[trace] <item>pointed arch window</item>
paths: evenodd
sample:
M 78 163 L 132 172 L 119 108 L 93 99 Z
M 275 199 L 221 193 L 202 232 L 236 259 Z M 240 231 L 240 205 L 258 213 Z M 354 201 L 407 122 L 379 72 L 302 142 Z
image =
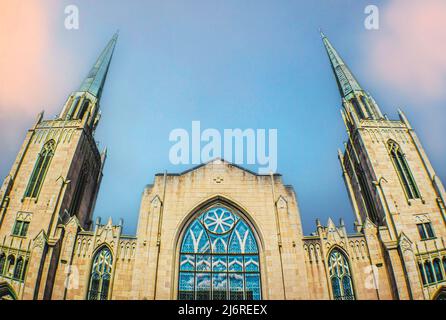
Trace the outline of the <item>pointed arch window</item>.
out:
M 14 256 L 13 255 L 9 255 L 7 261 L 6 269 L 4 271 L 4 275 L 8 277 L 11 277 L 9 276 L 13 275 L 13 269 L 15 264 L 15 260 L 16 260 Z
M 354 108 L 359 118 L 360 119 L 364 119 L 365 117 L 364 113 L 361 107 L 356 98 L 352 98 L 350 101 Z
M 446 290 L 444 290 L 438 294 L 435 298 L 435 300 L 446 300 Z
M 362 196 L 364 200 L 364 205 L 370 219 L 375 223 L 379 225 L 381 222 L 375 204 L 374 198 L 369 188 L 369 186 L 367 182 L 367 179 L 363 170 L 358 164 L 356 167 L 356 169 L 358 181 L 361 191 Z
M 200 215 L 190 223 L 185 232 L 181 243 L 180 252 L 178 288 L 178 298 L 182 300 L 258 300 L 262 298 L 261 292 L 260 266 L 258 245 L 252 229 L 238 214 L 223 206 L 217 206 L 209 209 Z
M 421 276 L 423 285 L 426 285 L 426 279 L 423 266 L 421 263 L 418 263 L 418 267 L 420 271 Z
M 425 273 L 426 277 L 427 283 L 433 283 L 435 282 L 434 275 L 431 262 L 430 261 L 426 261 L 424 264 Z
M 408 164 L 405 156 L 401 150 L 400 146 L 394 141 L 390 140 L 388 143 L 390 154 L 392 161 L 395 167 L 401 182 L 407 195 L 409 199 L 417 199 L 421 197 L 418 188 Z
M 27 197 L 36 198 L 39 193 L 50 163 L 55 151 L 55 141 L 50 139 L 43 147 L 41 151 L 38 156 L 35 166 L 30 179 L 24 196 Z
M 27 272 L 28 263 L 29 261 L 27 257 L 24 261 L 24 262 L 21 274 L 19 280 L 24 281 L 26 272 Z
M 355 300 L 355 296 L 353 288 L 350 267 L 346 257 L 338 249 L 334 249 L 330 254 L 328 263 L 329 267 L 330 281 L 332 285 L 333 296 L 335 300 Z
M 85 163 L 82 167 L 76 186 L 73 196 L 69 212 L 72 216 L 74 215 L 78 215 L 80 207 L 81 204 L 84 196 L 85 191 L 88 181 L 89 166 Z
M 23 264 L 23 258 L 21 257 L 20 256 L 17 260 L 14 270 L 13 277 L 14 279 L 21 280 L 22 276 Z
M 73 116 L 74 113 L 77 108 L 80 101 L 81 96 L 77 96 L 72 102 L 70 107 L 68 111 L 65 119 L 68 120 L 70 120 Z
M 374 119 L 372 118 L 376 118 L 376 116 L 373 109 L 370 104 L 368 99 L 365 96 L 361 95 L 360 98 L 363 105 L 368 114 L 368 117 Z
M 441 266 L 441 262 L 439 258 L 437 258 L 433 260 L 433 266 L 435 274 L 436 282 L 444 281 L 443 280 L 443 272 Z
M 90 104 L 90 100 L 89 99 L 85 99 L 82 103 L 82 104 L 79 110 L 77 117 L 79 119 L 83 119 L 84 116 L 86 111 L 87 111 Z
M 111 276 L 112 266 L 113 260 L 112 255 L 108 247 L 104 247 L 95 254 L 91 271 L 90 278 L 88 296 L 87 295 L 88 300 L 107 300 L 109 291 Z

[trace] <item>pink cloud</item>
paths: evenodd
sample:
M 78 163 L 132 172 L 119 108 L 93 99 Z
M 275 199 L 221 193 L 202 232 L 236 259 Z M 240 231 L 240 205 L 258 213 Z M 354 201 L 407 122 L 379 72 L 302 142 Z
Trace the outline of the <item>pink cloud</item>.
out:
M 54 14 L 64 14 L 63 9 L 57 8 L 58 2 L 52 1 L 28 0 L 24 1 L 10 0 L 0 0 L 0 136 L 5 139 L 0 139 L 0 149 L 5 151 L 14 152 L 20 145 L 26 131 L 33 123 L 38 113 L 45 109 L 46 117 L 50 117 L 60 108 L 62 92 L 68 93 L 65 86 L 65 91 L 61 90 L 65 82 L 62 71 L 56 74 L 60 57 L 65 57 L 64 52 L 55 45 L 55 33 L 61 29 L 56 29 Z
M 0 4 L 0 68 L 1 72 L 0 83 L 0 114 L 2 118 L 13 112 L 35 113 L 35 107 L 32 102 L 38 100 L 46 93 L 44 61 L 49 43 L 47 19 L 43 4 L 36 0 L 21 1 L 11 0 L 2 0 Z
M 446 0 L 409 0 L 399 1 L 391 1 L 387 6 L 380 8 L 380 31 L 373 36 L 367 48 L 372 74 L 377 80 L 403 93 L 420 100 L 436 101 L 446 96 Z

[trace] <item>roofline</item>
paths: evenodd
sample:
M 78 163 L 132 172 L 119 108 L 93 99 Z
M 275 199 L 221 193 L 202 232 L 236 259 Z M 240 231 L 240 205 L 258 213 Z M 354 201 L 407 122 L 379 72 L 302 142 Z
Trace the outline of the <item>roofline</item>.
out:
M 222 158 L 218 157 L 213 159 L 195 166 L 179 173 L 156 173 L 155 176 L 165 176 L 163 175 L 172 176 L 181 176 L 205 166 L 208 164 L 217 160 L 220 160 L 230 165 L 239 169 L 247 172 L 255 176 L 263 176 L 261 177 L 272 176 L 269 174 L 259 174 L 255 172 L 245 168 L 237 164 L 232 163 Z M 275 177 L 280 177 L 283 175 L 279 173 L 273 173 L 272 175 Z

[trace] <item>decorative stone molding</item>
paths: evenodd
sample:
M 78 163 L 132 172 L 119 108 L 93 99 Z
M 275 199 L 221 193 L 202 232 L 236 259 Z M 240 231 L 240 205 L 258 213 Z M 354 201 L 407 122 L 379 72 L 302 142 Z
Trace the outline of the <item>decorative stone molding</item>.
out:
M 416 225 L 417 224 L 423 223 L 427 223 L 431 222 L 431 220 L 427 214 L 423 214 L 419 215 L 415 215 L 414 217 Z
M 28 212 L 18 212 L 16 216 L 16 220 L 21 221 L 30 222 L 32 218 L 32 213 Z
M 161 201 L 158 195 L 157 195 L 152 199 L 151 203 L 152 209 L 158 208 L 160 207 L 162 202 Z
M 285 198 L 281 196 L 280 195 L 276 203 L 278 209 L 286 209 L 288 208 L 288 204 Z

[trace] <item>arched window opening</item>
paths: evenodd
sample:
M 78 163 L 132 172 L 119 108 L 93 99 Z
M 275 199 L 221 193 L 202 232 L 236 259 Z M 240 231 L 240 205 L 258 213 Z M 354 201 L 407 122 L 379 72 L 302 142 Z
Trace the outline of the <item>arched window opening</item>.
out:
M 363 171 L 359 166 L 356 166 L 356 170 L 359 184 L 366 208 L 365 208 L 367 212 L 370 219 L 375 223 L 379 225 L 380 221 L 379 216 L 376 209 L 374 199 L 368 186 L 367 181 L 367 180 Z
M 361 95 L 360 98 L 363 105 L 368 114 L 368 117 L 371 118 L 375 118 L 375 113 L 374 113 L 372 108 L 368 100 L 365 96 Z
M 9 255 L 7 261 L 7 263 L 5 271 L 5 276 L 10 277 L 13 275 L 13 270 L 15 263 L 15 257 L 13 255 Z
M 12 287 L 10 283 L 6 282 L 1 282 L 0 285 L 0 301 L 5 300 L 17 300 L 17 295 Z
M 74 113 L 77 108 L 80 101 L 80 96 L 77 96 L 73 101 L 67 113 L 66 120 L 70 120 L 73 116 Z
M 438 282 L 442 281 L 444 277 L 443 276 L 443 271 L 442 271 L 440 259 L 437 258 L 433 260 L 433 266 L 435 274 L 436 280 L 436 282 Z
M 348 262 L 345 256 L 338 249 L 334 249 L 330 254 L 328 263 L 329 267 L 330 281 L 332 285 L 333 296 L 335 300 L 355 300 L 355 296 L 352 281 L 350 267 Z
M 392 161 L 396 169 L 398 175 L 406 193 L 409 199 L 417 199 L 421 197 L 418 188 L 408 164 L 405 156 L 402 152 L 400 146 L 395 142 L 391 140 L 388 144 Z
M 13 278 L 17 280 L 21 280 L 22 276 L 21 278 L 23 267 L 23 258 L 21 257 L 20 256 L 17 260 L 17 262 L 14 269 Z
M 443 261 L 442 259 L 443 263 L 443 268 L 446 273 L 446 257 L 443 257 Z
M 443 292 L 439 294 L 438 295 L 436 298 L 436 300 L 446 300 L 446 292 Z
M 428 262 L 425 262 L 424 266 L 426 277 L 427 283 L 434 283 L 435 281 L 434 275 L 431 262 L 430 261 L 426 261 Z
M 426 285 L 427 281 L 426 283 L 426 279 L 423 266 L 421 263 L 418 263 L 418 267 L 420 271 L 421 276 L 423 285 Z
M 3 275 L 4 273 L 5 266 L 6 262 L 6 257 L 4 253 L 3 253 L 1 254 L 0 255 L 0 275 Z
M 186 229 L 181 243 L 179 260 L 178 299 L 183 300 L 258 300 L 262 298 L 261 292 L 260 266 L 258 245 L 252 229 L 241 217 L 232 210 L 221 206 L 217 206 L 209 209 L 193 220 Z
M 113 261 L 112 255 L 110 251 L 107 247 L 103 247 L 102 249 L 95 254 L 91 271 L 88 295 L 88 300 L 107 300 L 110 285 L 112 265 Z
M 90 101 L 89 99 L 85 99 L 83 102 L 81 107 L 78 113 L 78 114 L 77 118 L 79 119 L 83 119 L 84 116 L 86 111 L 87 111 L 90 103 Z
M 356 98 L 352 98 L 350 101 L 354 108 L 357 114 L 360 119 L 364 119 L 365 117 L 364 113 Z
M 25 278 L 25 274 L 27 270 L 29 260 L 28 262 L 28 259 L 26 259 L 23 265 L 23 268 L 21 274 L 20 279 L 22 282 Z
M 55 141 L 50 139 L 43 147 L 41 151 L 38 156 L 35 166 L 30 179 L 24 196 L 27 197 L 36 198 L 39 193 L 50 163 L 55 151 Z
M 89 170 L 87 165 L 84 165 L 81 170 L 76 186 L 69 211 L 71 215 L 77 215 L 81 205 L 85 190 L 88 180 L 88 174 Z

